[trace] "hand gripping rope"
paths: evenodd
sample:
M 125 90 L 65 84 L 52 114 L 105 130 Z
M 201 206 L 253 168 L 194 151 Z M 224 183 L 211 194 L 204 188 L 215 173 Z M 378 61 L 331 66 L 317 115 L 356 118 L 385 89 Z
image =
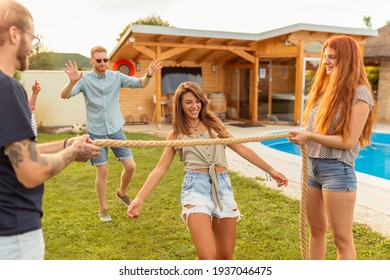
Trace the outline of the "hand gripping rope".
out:
M 283 138 L 288 138 L 289 134 L 288 132 L 286 133 L 274 134 L 259 136 L 248 137 L 226 138 L 207 139 L 185 140 L 170 140 L 158 141 L 150 140 L 146 141 L 140 140 L 127 140 L 123 141 L 106 139 L 94 140 L 93 143 L 98 146 L 115 147 L 176 147 L 191 146 L 214 145 L 227 145 L 241 143 L 256 142 L 260 142 L 265 140 L 269 140 Z M 307 247 L 306 224 L 306 210 L 307 188 L 308 184 L 307 175 L 307 153 L 305 145 L 301 145 L 302 161 L 301 197 L 300 206 L 300 231 L 301 253 L 302 259 L 307 260 L 308 258 Z

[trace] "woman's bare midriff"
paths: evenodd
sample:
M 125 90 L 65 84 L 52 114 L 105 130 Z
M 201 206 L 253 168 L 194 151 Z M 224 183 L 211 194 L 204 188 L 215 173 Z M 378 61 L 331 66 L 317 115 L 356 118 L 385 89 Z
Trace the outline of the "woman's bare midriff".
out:
M 194 169 L 191 171 L 195 172 L 208 173 L 209 171 L 209 169 L 207 168 L 202 168 L 198 169 Z M 219 173 L 227 171 L 227 168 L 219 166 L 216 166 L 215 168 L 218 174 Z

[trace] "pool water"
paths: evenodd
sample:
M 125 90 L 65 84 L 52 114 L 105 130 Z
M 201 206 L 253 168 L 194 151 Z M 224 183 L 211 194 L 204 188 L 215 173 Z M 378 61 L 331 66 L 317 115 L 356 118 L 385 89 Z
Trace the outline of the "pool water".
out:
M 368 174 L 374 176 L 390 180 L 390 134 L 386 133 L 380 133 L 378 132 L 373 134 L 372 139 L 372 147 L 367 147 L 359 152 L 359 155 L 355 162 L 355 167 L 356 171 Z M 301 156 L 300 146 L 291 143 L 285 138 L 281 138 L 283 139 L 268 140 L 261 142 L 263 144 L 277 150 L 288 153 Z

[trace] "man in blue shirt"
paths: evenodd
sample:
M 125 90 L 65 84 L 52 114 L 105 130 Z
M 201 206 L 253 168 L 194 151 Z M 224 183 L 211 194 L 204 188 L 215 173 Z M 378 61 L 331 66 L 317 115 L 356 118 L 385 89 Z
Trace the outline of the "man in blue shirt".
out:
M 142 78 L 138 78 L 126 75 L 118 71 L 107 70 L 107 65 L 108 61 L 106 48 L 98 46 L 91 49 L 91 55 L 90 62 L 93 67 L 92 71 L 83 74 L 78 71 L 76 62 L 68 61 L 64 70 L 70 79 L 61 91 L 61 98 L 67 99 L 76 95 L 81 92 L 84 96 L 86 107 L 86 116 L 88 133 L 93 140 L 98 139 L 103 139 L 126 140 L 122 127 L 125 122 L 121 113 L 119 100 L 120 94 L 120 88 L 142 88 L 147 86 L 150 80 L 157 71 L 162 68 L 162 62 L 158 60 L 153 60 Z M 100 156 L 91 160 L 91 164 L 97 166 L 97 171 L 95 185 L 98 197 L 100 210 L 99 215 L 100 220 L 105 221 L 111 221 L 111 217 L 107 206 L 106 197 L 108 170 L 108 148 L 102 146 Z M 130 148 L 111 148 L 118 160 L 122 162 L 123 168 L 119 188 L 116 194 L 117 197 L 128 206 L 131 203 L 126 191 L 135 171 L 136 165 L 131 152 Z
M 0 260 L 14 260 L 18 259 L 27 260 L 43 260 L 45 251 L 41 220 L 43 214 L 42 203 L 44 188 L 43 183 L 59 173 L 74 161 L 85 161 L 99 154 L 100 150 L 98 146 L 93 145 L 88 135 L 42 144 L 36 144 L 36 136 L 32 127 L 33 116 L 28 104 L 27 95 L 22 86 L 13 76 L 16 70 L 23 71 L 27 69 L 27 58 L 40 42 L 34 34 L 33 18 L 28 10 L 18 2 L 10 0 L 1 2 L 0 9 Z

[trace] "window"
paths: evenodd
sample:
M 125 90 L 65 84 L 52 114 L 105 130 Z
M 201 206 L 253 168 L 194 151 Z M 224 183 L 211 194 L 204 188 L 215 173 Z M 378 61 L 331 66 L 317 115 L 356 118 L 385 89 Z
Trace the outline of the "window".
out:
M 203 89 L 203 84 L 201 67 L 163 67 L 161 71 L 162 71 L 162 94 L 174 94 L 177 88 L 182 82 L 191 81 L 197 83 Z
M 312 43 L 311 43 L 307 45 L 305 45 L 304 50 L 307 53 L 321 53 L 323 45 L 321 42 L 314 42 Z

